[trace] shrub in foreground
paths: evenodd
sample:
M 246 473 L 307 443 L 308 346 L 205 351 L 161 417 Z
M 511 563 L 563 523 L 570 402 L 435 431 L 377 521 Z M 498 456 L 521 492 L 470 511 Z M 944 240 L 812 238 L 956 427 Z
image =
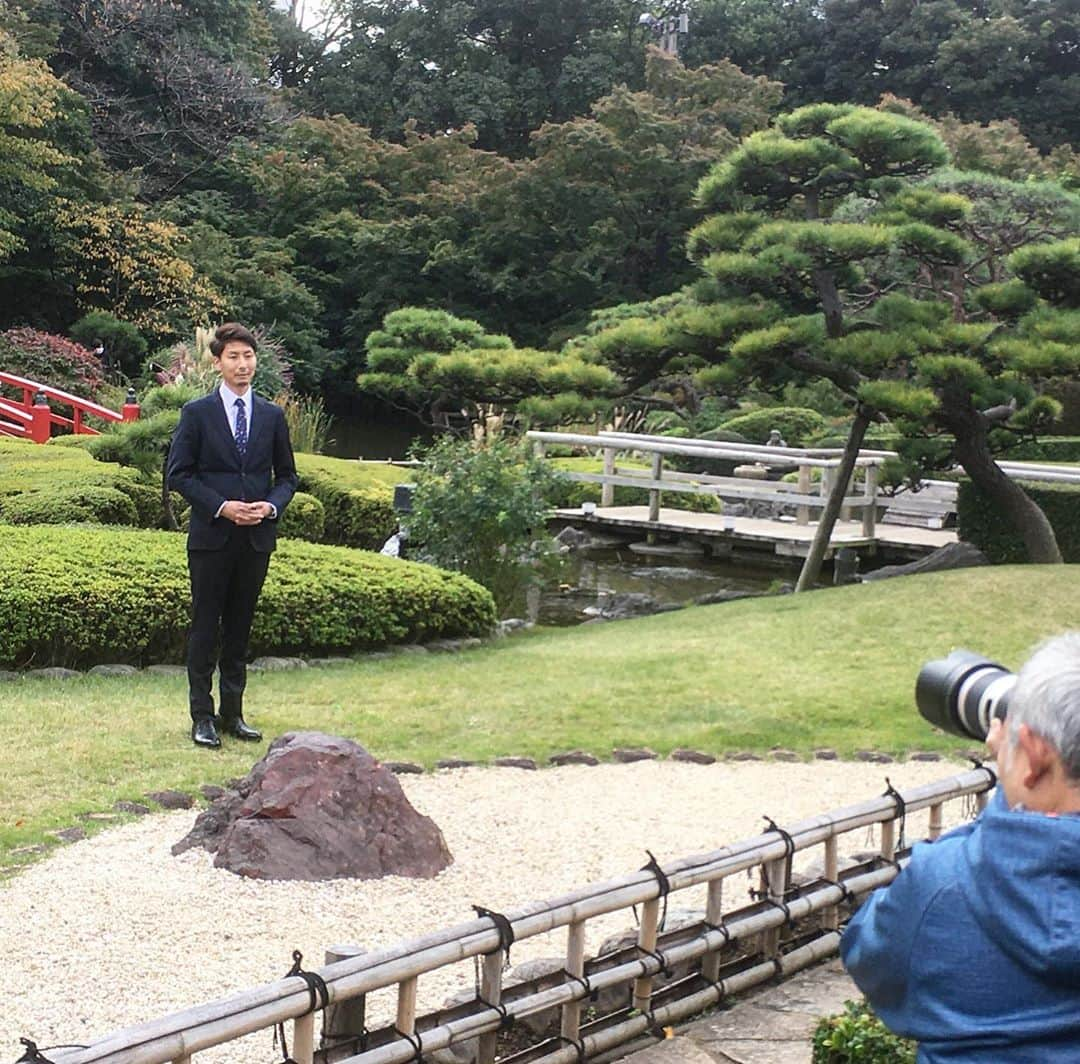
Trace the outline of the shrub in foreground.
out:
M 85 527 L 10 526 L 0 527 L 0 668 L 59 665 L 79 668 L 105 662 L 152 663 L 182 661 L 188 620 L 189 588 L 184 537 L 162 532 Z M 490 594 L 467 578 L 423 565 L 342 549 L 287 539 L 280 542 L 261 598 L 252 633 L 252 654 L 341 654 L 384 645 L 485 634 L 496 620 Z
M 812 1064 L 916 1064 L 916 1043 L 893 1035 L 876 1016 L 865 1001 L 858 1003 L 847 1001 L 843 1013 L 821 1019 L 814 1032 Z

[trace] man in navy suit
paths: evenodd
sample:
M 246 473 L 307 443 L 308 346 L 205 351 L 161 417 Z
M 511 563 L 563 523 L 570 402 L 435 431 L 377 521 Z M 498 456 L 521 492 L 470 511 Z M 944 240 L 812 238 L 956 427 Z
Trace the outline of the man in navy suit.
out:
M 218 328 L 209 348 L 222 383 L 212 394 L 185 404 L 171 445 L 167 471 L 168 485 L 191 503 L 188 554 L 192 593 L 192 618 L 187 657 L 192 738 L 197 746 L 215 748 L 221 745 L 211 689 L 215 664 L 219 669 L 220 730 L 241 740 L 261 741 L 261 733 L 244 722 L 243 705 L 249 636 L 257 602 L 276 542 L 276 523 L 298 487 L 289 432 L 281 408 L 254 394 L 251 387 L 257 363 L 257 340 L 243 325 L 228 323 Z

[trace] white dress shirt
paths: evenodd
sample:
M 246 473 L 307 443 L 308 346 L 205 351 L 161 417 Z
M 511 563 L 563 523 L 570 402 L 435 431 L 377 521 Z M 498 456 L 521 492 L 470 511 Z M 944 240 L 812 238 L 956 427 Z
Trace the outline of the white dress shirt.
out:
M 236 395 L 223 381 L 219 387 L 219 395 L 222 402 L 231 431 L 235 440 L 237 411 L 235 402 L 240 399 L 244 404 L 247 421 L 247 433 L 250 442 L 253 413 L 253 390 L 249 387 L 244 396 Z M 271 513 L 269 519 L 277 519 L 277 509 L 271 504 Z M 223 502 L 214 517 L 220 517 L 225 504 Z

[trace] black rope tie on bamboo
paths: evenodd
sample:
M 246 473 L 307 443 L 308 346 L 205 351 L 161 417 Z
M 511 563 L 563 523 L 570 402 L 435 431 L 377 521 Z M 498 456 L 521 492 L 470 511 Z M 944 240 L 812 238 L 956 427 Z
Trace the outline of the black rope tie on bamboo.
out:
M 663 899 L 663 908 L 659 922 L 659 926 L 662 930 L 666 924 L 666 920 L 668 908 L 668 898 L 671 888 L 670 881 L 660 866 L 655 856 L 650 850 L 646 850 L 650 860 L 639 870 L 651 873 L 657 881 L 658 891 L 657 897 Z M 632 908 L 636 924 L 640 922 L 638 918 L 636 904 Z
M 567 1044 L 574 1048 L 577 1054 L 577 1058 L 578 1064 L 584 1064 L 586 1057 L 586 1052 L 584 1044 L 582 1040 L 563 1035 L 557 1036 L 557 1041 Z
M 764 819 L 768 825 L 768 832 L 774 832 L 780 835 L 785 845 L 785 865 L 783 879 L 785 886 L 783 894 L 780 898 L 773 897 L 773 885 L 769 880 L 767 871 L 764 872 L 765 884 L 765 889 L 759 891 L 751 890 L 750 895 L 778 909 L 784 914 L 785 923 L 789 927 L 793 927 L 793 920 L 786 896 L 792 889 L 791 885 L 793 856 L 796 848 L 792 836 L 784 829 L 779 826 L 772 818 L 765 815 Z
M 330 1003 L 328 987 L 322 977 L 314 972 L 309 972 L 302 969 L 302 954 L 298 949 L 292 952 L 293 964 L 284 978 L 299 977 L 306 983 L 310 997 L 309 1007 L 303 1015 L 313 1013 L 318 1008 L 326 1009 Z M 284 1021 L 274 1026 L 274 1047 L 278 1048 L 279 1042 L 283 1057 L 283 1064 L 297 1064 L 289 1054 L 286 1037 Z
M 660 950 L 649 950 L 639 945 L 635 948 L 643 955 L 638 961 L 642 968 L 641 977 L 646 977 L 650 975 L 646 958 L 656 961 L 659 967 L 659 972 L 669 978 L 672 978 L 672 970 L 668 964 L 664 955 Z
M 20 1038 L 20 1042 L 24 1049 L 24 1054 L 17 1060 L 15 1064 L 54 1064 L 44 1054 L 43 1050 L 66 1049 L 85 1049 L 89 1047 L 83 1044 L 61 1044 L 39 1048 L 32 1040 L 25 1038 Z
M 563 971 L 567 979 L 580 984 L 589 1000 L 595 1002 L 598 997 L 598 990 L 593 987 L 588 977 L 584 975 L 577 975 L 564 968 Z
M 506 1006 L 502 1004 L 489 1001 L 478 994 L 476 999 L 478 1003 L 498 1013 L 500 1018 L 498 1030 L 503 1031 L 512 1027 L 515 1021 L 515 1016 L 509 1013 Z
M 988 781 L 990 787 L 996 786 L 998 779 L 996 770 L 978 757 L 971 757 L 968 759 L 972 762 L 973 769 L 982 771 L 986 774 Z
M 499 933 L 499 944 L 496 949 L 488 952 L 496 952 L 500 950 L 505 953 L 505 964 L 509 967 L 510 957 L 510 949 L 515 940 L 515 933 L 509 920 L 504 914 L 490 910 L 481 906 L 473 905 L 473 909 L 480 918 L 486 917 L 491 919 Z
M 423 1061 L 423 1044 L 421 1035 L 418 1033 L 410 1034 L 401 1030 L 395 1026 L 394 1029 L 395 1033 L 408 1042 L 413 1050 L 413 1055 L 409 1059 L 411 1064 L 418 1064 Z
M 717 932 L 723 936 L 724 940 L 720 948 L 725 948 L 738 940 L 723 923 L 715 924 L 703 920 L 703 925 L 707 931 Z
M 890 779 L 886 776 L 885 780 L 887 787 L 882 796 L 892 798 L 895 809 L 896 818 L 899 822 L 899 832 L 895 848 L 901 850 L 905 847 L 906 823 L 906 802 L 900 793 L 891 783 Z

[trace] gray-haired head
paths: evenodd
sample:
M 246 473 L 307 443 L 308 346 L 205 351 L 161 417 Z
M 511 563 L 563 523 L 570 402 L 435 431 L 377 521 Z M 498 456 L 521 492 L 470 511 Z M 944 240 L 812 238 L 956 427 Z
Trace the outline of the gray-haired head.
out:
M 1023 723 L 1051 744 L 1061 756 L 1064 768 L 1070 780 L 1080 783 L 1080 631 L 1069 631 L 1040 644 L 1020 670 L 1015 687 L 1010 696 L 1007 720 L 1010 746 L 1015 745 L 1018 728 Z

